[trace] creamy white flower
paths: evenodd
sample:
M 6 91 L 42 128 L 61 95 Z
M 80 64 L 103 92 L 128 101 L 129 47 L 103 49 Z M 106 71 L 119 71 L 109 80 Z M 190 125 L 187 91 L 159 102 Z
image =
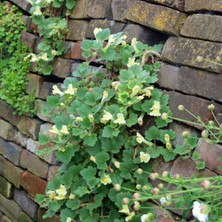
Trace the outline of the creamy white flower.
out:
M 94 121 L 94 116 L 91 114 L 89 114 L 88 117 L 89 121 L 92 122 Z
M 140 152 L 140 161 L 146 163 L 148 163 L 150 159 L 150 155 L 149 154 L 144 152 Z
M 42 15 L 41 9 L 40 6 L 36 6 L 34 13 L 33 11 L 33 15 L 39 16 L 37 15 Z
M 104 175 L 102 179 L 101 178 L 101 183 L 105 185 L 110 184 L 112 181 L 109 175 Z
M 118 113 L 117 115 L 117 119 L 113 122 L 121 125 L 123 124 L 126 124 L 126 122 L 124 118 L 124 115 L 122 113 Z
M 39 60 L 39 59 L 36 55 L 32 53 L 31 55 L 31 59 L 30 62 L 38 62 Z
M 130 95 L 132 97 L 134 97 L 136 95 L 138 95 L 136 94 L 140 91 L 140 87 L 137 85 L 133 87 L 132 92 Z
M 69 216 L 66 220 L 66 222 L 72 222 L 72 220 Z
M 153 112 L 150 112 L 150 116 L 161 116 L 160 109 L 160 102 L 155 100 L 152 107 L 149 109 Z
M 122 209 L 118 212 L 126 214 L 130 214 L 130 213 L 128 205 L 122 205 Z
M 55 199 L 60 200 L 66 199 L 65 198 L 65 197 L 67 193 L 67 191 L 64 185 L 60 185 L 60 188 L 56 190 L 57 197 L 56 195 Z
M 105 89 L 103 92 L 103 94 L 101 102 L 102 102 L 106 99 L 108 98 L 108 93 Z
M 68 129 L 66 125 L 62 125 L 62 130 L 61 128 L 60 133 L 65 134 L 63 135 L 68 135 L 69 133 Z
M 133 220 L 131 219 L 135 216 L 135 212 L 132 211 L 132 213 L 131 211 L 125 219 L 126 222 L 131 221 L 129 220 Z
M 51 130 L 49 130 L 49 132 L 59 135 L 60 135 L 60 133 L 56 126 L 54 125 L 53 125 Z
M 74 200 L 76 196 L 75 195 L 71 193 L 69 196 L 70 201 L 71 200 Z
M 104 110 L 104 114 L 105 113 L 100 121 L 105 124 L 110 120 L 114 119 L 113 118 L 112 114 L 111 113 Z
M 49 61 L 49 59 L 47 53 L 43 53 L 40 58 L 41 59 L 45 61 Z
M 135 52 L 138 52 L 137 45 L 137 39 L 135 38 L 133 38 L 131 42 L 131 46 L 134 48 Z
M 68 87 L 64 93 L 67 94 L 71 95 L 75 95 L 75 94 L 77 90 L 78 89 L 74 88 L 72 84 L 68 84 Z
M 56 50 L 52 50 L 51 52 L 53 56 L 56 56 L 57 55 L 57 51 Z
M 94 36 L 95 36 L 100 32 L 103 30 L 100 28 L 95 28 L 94 31 Z
M 194 201 L 193 206 L 192 212 L 194 217 L 198 219 L 201 222 L 207 222 L 208 220 L 209 206 L 203 203 L 199 203 L 198 201 Z
M 144 142 L 145 142 L 145 138 L 139 133 L 136 133 L 136 141 L 140 144 Z
M 91 161 L 95 163 L 96 163 L 96 159 L 94 155 L 93 157 L 91 154 L 90 159 Z
M 53 88 L 52 93 L 54 95 L 58 94 L 58 95 L 62 96 L 64 93 L 61 91 L 60 90 L 57 85 L 53 85 L 52 90 Z
M 135 65 L 139 65 L 140 64 L 135 62 L 135 58 L 129 58 L 128 60 L 127 67 L 129 68 Z
M 143 114 L 139 116 L 138 121 L 137 121 L 140 126 L 144 125 L 143 124 L 143 119 L 144 115 Z
M 167 200 L 165 197 L 161 197 L 159 201 L 160 201 L 161 205 L 164 206 L 166 204 Z
M 143 214 L 145 215 L 142 215 L 140 219 L 141 219 L 141 222 L 146 222 L 147 216 L 148 218 L 147 214 Z

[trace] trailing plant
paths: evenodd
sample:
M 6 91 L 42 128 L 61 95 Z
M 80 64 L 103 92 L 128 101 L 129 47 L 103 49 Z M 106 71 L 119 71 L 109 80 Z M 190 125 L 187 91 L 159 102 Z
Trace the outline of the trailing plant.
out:
M 25 91 L 28 83 L 27 75 L 30 67 L 30 62 L 24 61 L 24 57 L 28 55 L 29 52 L 27 47 L 21 43 L 21 31 L 26 29 L 22 19 L 22 13 L 18 9 L 18 8 L 7 3 L 2 3 L 0 6 L 0 71 L 0 98 L 4 100 L 14 108 L 20 114 L 25 114 L 32 115 L 35 113 L 34 108 L 34 101 L 35 99 L 33 95 L 27 95 Z
M 66 7 L 66 14 L 68 15 L 70 11 L 75 5 L 76 0 L 27 0 L 32 6 L 30 12 L 32 16 L 32 20 L 37 26 L 38 32 L 42 40 L 38 45 L 38 49 L 39 53 L 37 54 L 30 54 L 31 62 L 37 62 L 36 71 L 37 71 L 46 75 L 50 75 L 53 70 L 52 62 L 56 56 L 60 56 L 64 51 L 65 47 L 64 46 L 65 35 L 67 32 L 67 23 L 66 19 L 58 16 L 56 16 L 56 12 L 54 12 L 54 8 L 60 8 L 64 6 Z
M 46 195 L 38 195 L 37 200 L 41 205 L 48 208 L 45 217 L 52 217 L 56 212 L 60 212 L 61 221 L 66 222 L 77 220 L 86 222 L 101 221 L 99 222 L 137 221 L 142 214 L 146 213 L 148 209 L 142 208 L 136 213 L 130 212 L 123 214 L 123 197 L 132 198 L 132 193 L 125 191 L 118 192 L 118 188 L 122 185 L 130 189 L 136 189 L 137 183 L 144 187 L 148 182 L 148 178 L 140 173 L 143 171 L 151 172 L 150 159 L 162 156 L 166 162 L 172 160 L 176 157 L 171 142 L 175 137 L 173 131 L 165 129 L 170 120 L 171 113 L 168 106 L 168 96 L 155 88 L 154 84 L 157 80 L 157 72 L 160 67 L 160 62 L 153 62 L 162 46 L 156 44 L 153 48 L 133 39 L 130 45 L 125 42 L 126 37 L 120 33 L 110 35 L 109 29 L 95 29 L 95 40 L 84 40 L 82 44 L 83 54 L 86 61 L 79 65 L 78 69 L 73 72 L 73 77 L 65 79 L 61 89 L 54 85 L 52 95 L 47 98 L 47 107 L 43 113 L 51 115 L 52 110 L 54 114 L 52 118 L 54 124 L 50 132 L 54 135 L 52 140 L 55 145 L 44 150 L 40 154 L 47 153 L 55 149 L 58 160 L 63 163 L 57 175 L 48 185 Z M 47 145 L 50 141 L 50 137 L 46 135 L 40 135 L 40 144 Z M 139 129 L 152 121 L 152 125 L 143 133 Z M 101 63 L 101 67 L 95 68 L 89 65 L 93 62 Z M 144 208 L 149 203 L 144 203 Z M 106 68 L 105 72 L 102 67 Z

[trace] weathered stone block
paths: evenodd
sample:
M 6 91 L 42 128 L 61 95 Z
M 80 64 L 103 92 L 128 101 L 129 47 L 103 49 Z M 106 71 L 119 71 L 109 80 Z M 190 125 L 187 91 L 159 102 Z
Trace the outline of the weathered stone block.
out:
M 211 11 L 215 11 L 222 12 L 221 1 L 222 0 L 210 0 L 212 1 L 204 0 L 186 0 L 185 3 L 185 11 L 187 12 L 204 11 L 202 10 Z
M 85 60 L 84 56 L 83 58 L 82 55 L 83 51 L 81 47 L 82 45 L 82 41 L 78 41 L 78 42 L 72 44 L 71 51 L 71 58 L 74 59 L 78 59 Z
M 10 199 L 13 197 L 13 188 L 12 184 L 7 181 L 4 177 L 0 176 L 0 193 L 7 198 Z
M 136 1 L 131 7 L 128 12 L 126 16 L 127 19 L 129 20 L 160 31 L 174 35 L 179 35 L 180 31 L 181 28 L 186 18 L 186 14 L 180 12 L 173 9 L 144 2 L 140 1 Z
M 88 18 L 88 1 L 90 0 L 76 0 L 76 4 L 75 6 L 72 10 L 69 17 L 71 18 L 78 19 L 84 19 Z
M 64 46 L 65 46 L 65 50 L 63 54 L 63 58 L 67 59 L 71 59 L 71 50 L 72 46 L 74 43 L 70 41 L 65 41 Z
M 218 160 L 219 159 L 217 158 L 222 156 L 222 146 L 220 145 L 214 145 L 205 141 L 206 140 L 200 139 L 197 148 L 194 150 L 197 152 L 201 155 L 201 159 L 205 161 L 206 163 L 206 167 L 211 170 L 219 174 L 221 174 L 222 172 L 222 162 Z
M 36 194 L 44 194 L 46 188 L 47 182 L 44 180 L 32 174 L 27 171 L 26 171 L 22 174 L 21 179 L 21 185 L 28 193 L 32 198 L 35 198 Z
M 53 75 L 54 75 L 61 78 L 65 78 L 70 76 L 71 74 L 71 66 L 73 61 L 71 60 L 64 59 L 60 58 L 56 59 L 53 65 L 54 70 L 53 71 Z
M 23 116 L 20 121 L 18 127 L 20 131 L 21 132 L 26 135 L 32 138 L 33 139 L 38 139 L 38 137 L 40 126 L 42 122 L 40 120 L 32 118 L 25 117 Z
M 47 177 L 48 168 L 49 168 L 48 164 L 43 161 L 38 157 L 32 153 L 26 150 L 23 150 L 21 156 L 20 164 L 23 168 L 27 169 L 34 174 L 40 177 L 45 178 Z
M 29 13 L 30 7 L 31 9 L 31 4 L 26 1 L 20 0 L 11 0 L 11 2 L 12 2 L 22 9 Z
M 22 211 L 19 215 L 18 222 L 34 222 L 30 217 L 23 212 Z
M 172 63 L 180 64 L 194 67 L 211 71 L 218 73 L 222 73 L 222 66 L 217 65 L 207 61 L 208 60 L 215 61 L 216 57 L 222 57 L 222 44 L 220 43 L 215 43 L 201 40 L 185 38 L 174 37 L 170 37 L 167 41 L 163 48 L 162 57 L 163 59 Z M 201 62 L 197 60 L 198 55 L 204 58 Z
M 57 174 L 58 170 L 59 167 L 57 166 L 50 166 L 48 173 L 48 175 L 47 180 L 50 181 L 53 179 L 56 174 Z
M 30 33 L 23 31 L 21 33 L 21 38 L 23 43 L 25 43 L 28 47 L 30 49 L 34 49 L 36 46 L 37 40 L 37 36 L 34 35 Z
M 23 147 L 26 147 L 28 138 L 22 134 L 18 131 L 17 133 L 16 131 L 16 133 L 13 140 L 15 143 Z
M 38 210 L 38 206 L 28 195 L 25 191 L 21 190 L 15 189 L 14 194 L 14 199 L 17 204 L 18 204 L 25 213 L 35 220 L 37 219 Z
M 172 176 L 176 174 L 180 174 L 181 175 L 185 178 L 190 178 L 195 175 L 197 176 L 206 177 L 211 177 L 216 176 L 216 174 L 208 169 L 201 170 L 197 170 L 196 167 L 195 163 L 190 159 L 185 159 L 184 161 L 182 157 L 179 157 L 174 161 L 173 166 L 170 173 Z
M 37 112 L 36 115 L 37 115 L 39 119 L 46 121 L 50 121 L 49 122 L 51 121 L 51 116 L 45 116 L 42 112 L 42 111 L 46 106 L 46 102 L 42 100 L 38 99 L 36 100 L 35 101 L 35 108 Z
M 111 7 L 112 7 L 113 18 L 115 21 L 119 21 L 126 22 L 126 21 L 125 17 L 127 12 L 129 8 L 135 1 L 136 0 L 113 0 L 112 3 Z
M 107 20 L 103 20 L 97 19 L 99 20 L 91 20 L 89 24 L 89 26 L 86 33 L 86 38 L 92 38 L 93 40 L 94 36 L 94 32 L 93 34 L 95 28 L 103 28 L 101 29 L 109 28 L 111 32 L 111 33 L 115 33 L 120 32 L 123 30 L 125 24 L 123 23 L 112 21 Z
M 12 162 L 16 165 L 19 165 L 20 155 L 21 157 L 22 148 L 17 145 L 13 143 L 9 143 L 5 141 L 1 138 L 0 139 L 0 154 L 4 156 L 4 157 Z
M 0 193 L 0 211 L 4 213 L 6 215 L 11 218 L 13 222 L 16 222 L 18 217 L 19 217 L 20 212 L 22 211 L 20 207 L 19 207 L 17 203 L 12 200 L 9 200 L 2 195 Z
M 127 37 L 126 41 L 127 43 L 131 43 L 131 41 L 134 37 L 135 38 L 139 41 L 140 41 L 149 45 L 152 45 L 157 44 L 161 42 L 165 42 L 166 37 L 163 35 L 157 32 L 140 25 L 133 24 L 129 24 L 124 28 L 123 32 Z
M 179 118 L 180 119 L 187 120 L 193 122 L 195 121 L 195 118 L 193 117 L 185 111 L 180 111 L 178 110 L 178 106 L 182 104 L 187 109 L 195 115 L 198 116 L 204 121 L 213 119 L 212 115 L 207 108 L 212 102 L 197 97 L 185 95 L 175 92 L 167 92 L 170 98 L 169 101 L 169 106 L 173 113 L 173 117 Z M 222 110 L 222 106 L 214 103 L 216 107 L 215 112 L 216 114 L 221 112 Z M 191 122 L 190 125 L 194 125 Z
M 0 100 L 0 116 L 4 119 L 8 121 L 10 121 L 11 124 L 15 126 L 19 123 L 21 116 L 20 116 L 17 114 L 15 114 L 15 110 L 9 105 L 4 101 L 2 100 Z
M 17 167 L 13 164 L 4 158 L 5 157 L 0 156 L 0 174 L 4 177 L 10 182 L 13 184 L 18 188 L 20 187 L 20 179 L 21 175 L 23 172 L 23 170 Z
M 159 3 L 163 5 L 169 6 L 169 7 L 177 9 L 181 11 L 184 11 L 184 8 L 185 0 L 146 0 L 146 1 L 155 3 Z
M 16 131 L 15 127 L 14 127 L 10 124 L 2 119 L 0 119 L 0 137 L 4 138 L 3 139 L 12 141 L 16 133 Z
M 83 20 L 69 20 L 68 23 L 68 30 L 69 30 L 67 34 L 66 39 L 74 41 L 82 40 L 86 37 L 85 36 L 88 26 L 88 22 Z
M 110 18 L 112 17 L 111 2 L 113 0 L 89 0 L 87 4 L 88 6 L 88 11 L 87 13 L 89 17 L 96 18 Z
M 12 222 L 12 220 L 8 218 L 8 217 L 4 215 L 1 219 L 1 222 Z
M 193 14 L 195 15 L 190 15 L 186 20 L 181 30 L 181 35 L 189 37 L 201 39 L 218 42 L 222 42 L 222 34 L 221 36 L 222 30 L 222 16 L 203 14 Z
M 211 99 L 222 102 L 221 89 L 217 86 L 222 85 L 222 75 L 220 75 L 213 73 L 187 67 L 184 66 L 180 67 L 165 64 L 161 66 L 161 68 L 158 77 L 159 78 L 158 83 L 161 87 L 166 88 L 171 90 L 175 90 L 183 92 L 188 94 L 202 96 L 200 97 L 205 97 Z
M 53 87 L 54 83 L 48 82 L 43 82 L 42 86 L 40 90 L 39 97 L 40 99 L 44 99 L 45 100 L 47 96 L 51 94 L 52 90 L 52 85 Z
M 27 75 L 28 79 L 28 85 L 26 89 L 26 92 L 29 94 L 33 94 L 36 96 L 34 97 L 39 97 L 39 94 L 42 87 L 44 81 L 46 81 L 44 77 L 33 74 L 29 74 Z

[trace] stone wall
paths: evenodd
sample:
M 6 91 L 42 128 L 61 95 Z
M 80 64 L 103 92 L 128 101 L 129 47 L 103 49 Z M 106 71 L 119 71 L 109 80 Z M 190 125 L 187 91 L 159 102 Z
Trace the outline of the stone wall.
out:
M 51 127 L 50 119 L 43 116 L 40 110 L 44 106 L 47 95 L 50 95 L 53 84 L 61 82 L 75 70 L 79 63 L 83 60 L 81 46 L 82 40 L 86 38 L 93 38 L 93 28 L 110 28 L 112 33 L 123 31 L 128 37 L 128 41 L 135 37 L 139 40 L 149 44 L 163 43 L 162 58 L 163 63 L 159 75 L 158 87 L 167 91 L 170 97 L 170 106 L 175 116 L 193 120 L 189 116 L 177 110 L 177 106 L 182 104 L 196 114 L 200 115 L 204 120 L 212 118 L 206 107 L 214 101 L 216 105 L 216 112 L 222 120 L 222 111 L 222 67 L 209 62 L 197 60 L 197 56 L 212 60 L 222 60 L 222 15 L 222 1 L 214 0 L 149 0 L 145 1 L 125 0 L 77 0 L 77 5 L 69 17 L 68 23 L 69 31 L 66 37 L 66 51 L 64 56 L 55 60 L 53 75 L 47 77 L 35 72 L 33 66 L 28 75 L 29 80 L 28 93 L 35 88 L 37 115 L 33 118 L 23 116 L 13 115 L 14 110 L 4 101 L 0 101 L 0 222 L 27 222 L 36 221 L 55 222 L 60 220 L 56 217 L 49 219 L 42 220 L 43 212 L 34 201 L 35 195 L 39 193 L 44 193 L 47 183 L 57 171 L 58 165 L 54 155 L 39 157 L 35 155 L 36 151 L 44 148 L 38 144 L 39 133 L 46 133 Z M 201 172 L 202 175 L 213 176 L 220 173 L 217 166 L 222 164 L 214 160 L 218 155 L 222 155 L 222 145 L 213 147 L 200 139 L 196 152 L 201 153 L 202 157 L 207 163 L 207 168 Z M 38 37 L 36 27 L 31 21 L 29 14 L 30 5 L 24 0 L 10 0 L 11 3 L 16 5 L 24 11 L 24 18 L 28 31 L 22 33 L 22 39 L 33 51 L 37 51 L 37 43 L 42 40 Z M 154 168 L 159 171 L 168 170 L 173 174 L 180 173 L 186 176 L 197 173 L 194 162 L 190 159 L 184 160 L 178 158 L 172 163 L 165 165 L 153 163 Z M 178 134 L 177 143 L 181 142 L 180 135 L 188 126 L 175 123 L 171 126 Z M 192 133 L 199 134 L 198 129 L 189 129 Z

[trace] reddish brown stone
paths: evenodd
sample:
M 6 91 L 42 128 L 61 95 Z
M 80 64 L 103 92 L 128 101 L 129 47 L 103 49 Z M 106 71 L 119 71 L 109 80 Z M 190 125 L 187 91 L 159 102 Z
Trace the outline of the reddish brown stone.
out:
M 54 75 L 61 78 L 65 78 L 71 76 L 71 67 L 73 62 L 74 61 L 65 59 L 59 58 L 55 60 L 53 66 L 54 70 L 53 71 L 53 75 Z
M 46 181 L 34 175 L 27 171 L 26 171 L 22 174 L 21 179 L 21 185 L 28 193 L 31 197 L 35 198 L 36 194 L 44 194 L 45 192 L 46 187 L 47 183 Z
M 50 166 L 48 173 L 48 175 L 47 180 L 50 181 L 51 181 L 56 174 L 57 174 L 58 170 L 59 167 L 57 166 Z
M 83 56 L 82 58 L 82 54 L 83 50 L 81 49 L 82 41 L 78 41 L 78 42 L 72 45 L 71 52 L 71 58 L 74 59 L 78 59 L 85 60 Z
M 23 30 L 21 34 L 22 42 L 25 43 L 28 47 L 30 49 L 34 49 L 36 46 L 37 40 L 37 36 L 34 35 L 30 33 L 24 31 Z
M 217 159 L 220 157 L 222 157 L 222 145 L 214 145 L 202 139 L 201 138 L 196 149 L 194 150 L 199 153 L 200 153 L 201 157 L 201 159 L 205 161 L 206 163 L 206 167 L 215 172 L 219 174 L 221 174 L 222 172 L 222 162 Z
M 88 3 L 88 9 L 87 13 L 89 17 L 96 18 L 111 18 L 112 14 L 111 7 L 111 0 L 89 0 Z

